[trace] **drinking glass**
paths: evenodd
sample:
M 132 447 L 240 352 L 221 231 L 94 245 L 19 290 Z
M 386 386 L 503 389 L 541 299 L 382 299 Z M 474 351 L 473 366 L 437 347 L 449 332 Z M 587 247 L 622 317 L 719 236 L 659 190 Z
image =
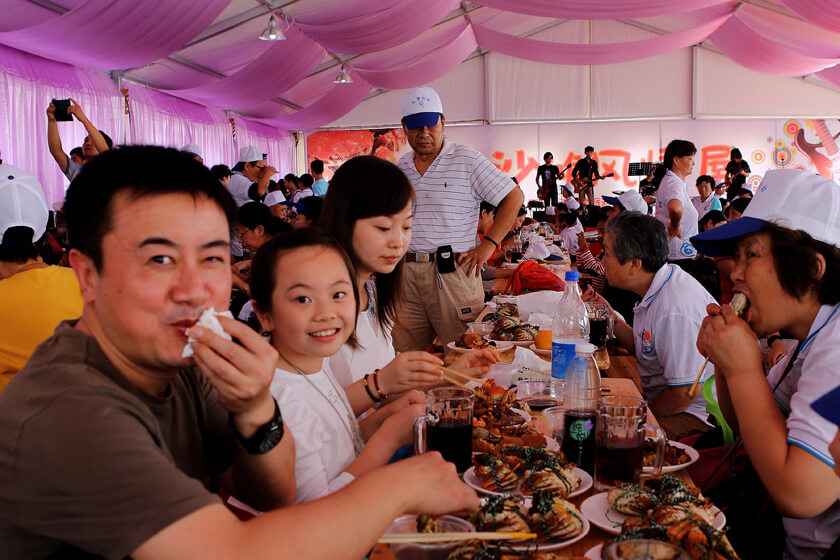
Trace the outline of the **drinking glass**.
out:
M 474 398 L 474 393 L 470 390 L 454 387 L 433 388 L 426 392 L 426 415 L 416 419 L 414 425 L 415 452 L 419 454 L 429 451 L 439 451 L 444 459 L 455 464 L 457 471 L 461 473 L 467 470 L 471 464 L 472 425 Z
M 637 482 L 643 470 L 644 445 L 646 433 L 652 433 L 656 444 L 656 459 L 654 469 L 654 475 L 660 474 L 662 466 L 666 441 L 664 434 L 658 427 L 645 423 L 647 416 L 647 405 L 644 400 L 630 396 L 611 395 L 599 397 L 598 404 L 595 455 L 595 487 L 597 491 L 603 491 L 619 482 Z
M 522 379 L 517 385 L 517 398 L 522 401 L 527 403 L 532 410 L 543 410 L 549 407 L 553 407 L 563 402 L 563 380 L 554 378 L 536 379 Z
M 585 302 L 590 326 L 590 342 L 597 347 L 594 357 L 599 370 L 602 371 L 609 369 L 610 365 L 609 354 L 606 347 L 606 343 L 613 335 L 614 319 L 608 304 L 601 302 Z

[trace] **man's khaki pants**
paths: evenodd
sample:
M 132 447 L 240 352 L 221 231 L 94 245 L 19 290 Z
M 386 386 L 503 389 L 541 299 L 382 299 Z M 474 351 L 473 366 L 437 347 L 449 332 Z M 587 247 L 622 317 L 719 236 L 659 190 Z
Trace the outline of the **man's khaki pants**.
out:
M 401 300 L 397 308 L 397 321 L 392 333 L 395 350 L 399 352 L 415 350 L 426 350 L 437 335 L 445 347 L 449 342 L 457 340 L 466 329 L 467 323 L 475 319 L 484 307 L 484 294 L 480 277 L 473 276 L 467 277 L 463 270 L 459 265 L 453 273 L 439 274 L 435 263 L 406 262 L 403 269 L 402 290 Z

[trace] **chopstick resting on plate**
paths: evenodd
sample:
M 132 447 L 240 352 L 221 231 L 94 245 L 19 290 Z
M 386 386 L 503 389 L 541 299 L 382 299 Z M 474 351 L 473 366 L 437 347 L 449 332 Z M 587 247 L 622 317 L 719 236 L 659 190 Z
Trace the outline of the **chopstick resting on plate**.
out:
M 476 539 L 487 540 L 515 540 L 534 539 L 537 537 L 536 533 L 512 532 L 450 532 L 446 533 L 391 533 L 383 535 L 378 541 L 380 543 L 390 544 L 399 543 L 439 543 L 461 541 Z

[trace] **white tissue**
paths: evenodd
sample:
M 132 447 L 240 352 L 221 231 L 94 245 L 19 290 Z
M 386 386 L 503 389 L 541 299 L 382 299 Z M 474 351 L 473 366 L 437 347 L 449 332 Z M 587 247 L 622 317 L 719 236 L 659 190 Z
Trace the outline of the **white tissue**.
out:
M 531 242 L 527 249 L 525 253 L 524 258 L 529 259 L 534 259 L 538 260 L 545 259 L 551 254 L 550 251 L 542 241 L 538 242 Z
M 218 314 L 232 319 L 233 317 L 230 311 L 224 311 L 220 313 L 215 312 L 215 308 L 211 307 L 203 311 L 196 325 L 212 331 L 216 334 L 228 340 L 232 340 L 232 337 L 226 332 L 225 332 L 217 318 Z M 182 353 L 182 358 L 192 357 L 194 353 L 191 343 L 197 340 L 190 336 L 186 344 Z
M 521 346 L 516 348 L 514 358 L 511 363 L 518 368 L 524 367 L 543 372 L 551 372 L 551 363 L 544 360 L 531 350 Z

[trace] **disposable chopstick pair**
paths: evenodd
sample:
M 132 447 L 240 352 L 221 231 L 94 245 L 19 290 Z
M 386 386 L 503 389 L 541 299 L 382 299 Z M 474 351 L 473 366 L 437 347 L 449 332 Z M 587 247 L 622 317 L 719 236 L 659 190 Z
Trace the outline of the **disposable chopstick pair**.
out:
M 464 388 L 473 392 L 477 396 L 485 400 L 488 398 L 481 393 L 476 391 L 474 387 L 469 386 L 465 383 L 452 376 L 456 375 L 469 381 L 476 381 L 472 377 L 447 367 L 439 366 L 439 369 L 453 375 L 448 375 L 445 373 L 441 373 L 442 378 L 457 386 Z
M 390 544 L 409 543 L 437 543 L 461 541 L 476 539 L 485 540 L 512 540 L 535 539 L 537 535 L 535 533 L 515 532 L 450 532 L 446 533 L 391 533 L 383 535 L 378 541 L 380 543 Z
M 748 302 L 747 298 L 741 293 L 739 292 L 734 294 L 730 304 L 729 304 L 736 316 L 741 316 L 746 309 Z M 709 357 L 706 357 L 702 367 L 698 373 L 694 382 L 689 390 L 689 396 L 692 397 L 694 396 L 701 379 L 704 371 L 709 362 Z

